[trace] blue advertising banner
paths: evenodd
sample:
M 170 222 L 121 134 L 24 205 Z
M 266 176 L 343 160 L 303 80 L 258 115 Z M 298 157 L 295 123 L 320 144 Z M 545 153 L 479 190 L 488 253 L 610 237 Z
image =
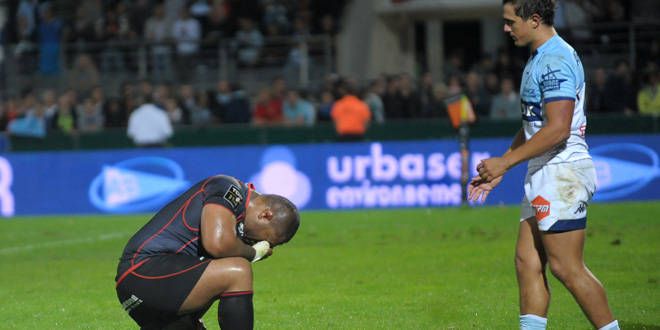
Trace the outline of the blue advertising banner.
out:
M 195 182 L 216 174 L 228 174 L 254 183 L 260 192 L 281 194 L 291 199 L 302 209 L 335 209 L 455 206 L 461 204 L 461 162 L 457 142 L 452 140 L 404 142 L 370 142 L 347 144 L 319 144 L 168 149 L 140 149 L 87 152 L 51 152 L 6 154 L 0 158 L 0 212 L 3 216 L 49 214 L 129 213 L 155 211 Z M 634 136 L 592 136 L 588 140 L 597 170 L 599 187 L 595 201 L 660 199 L 659 170 L 660 135 Z M 526 165 L 520 165 L 508 173 L 502 183 L 489 197 L 487 204 L 519 204 L 522 197 L 522 186 Z M 470 142 L 472 170 L 484 158 L 501 155 L 508 147 L 510 138 L 476 139 Z

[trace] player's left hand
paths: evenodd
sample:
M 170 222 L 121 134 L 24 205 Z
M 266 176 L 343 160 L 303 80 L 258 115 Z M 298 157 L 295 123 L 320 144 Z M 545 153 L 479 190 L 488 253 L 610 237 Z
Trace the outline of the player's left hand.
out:
M 508 169 L 509 165 L 506 159 L 499 157 L 494 157 L 482 161 L 477 167 L 477 170 L 481 179 L 487 182 L 491 182 L 496 178 L 503 176 Z
M 261 241 L 251 246 L 255 249 L 255 255 L 252 261 L 252 263 L 262 260 L 272 255 L 272 249 L 268 241 Z
M 491 181 L 487 181 L 483 180 L 480 176 L 475 176 L 471 181 L 468 186 L 468 201 L 476 201 L 482 203 L 486 201 L 487 197 L 494 188 L 502 181 L 503 177 L 498 177 Z

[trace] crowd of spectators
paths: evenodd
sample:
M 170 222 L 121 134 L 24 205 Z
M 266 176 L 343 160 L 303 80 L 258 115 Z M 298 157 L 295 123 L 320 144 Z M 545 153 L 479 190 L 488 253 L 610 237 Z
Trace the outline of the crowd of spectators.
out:
M 446 58 L 444 75 L 436 78 L 427 72 L 417 76 L 407 73 L 381 75 L 368 81 L 330 74 L 319 84 L 306 89 L 291 88 L 282 76 L 265 83 L 257 90 L 245 90 L 238 81 L 219 81 L 211 90 L 195 84 L 188 63 L 195 54 L 231 35 L 236 57 L 242 65 L 255 65 L 269 58 L 258 51 L 264 36 L 292 35 L 297 36 L 336 32 L 337 4 L 321 1 L 262 0 L 258 1 L 201 0 L 129 1 L 84 1 L 76 10 L 72 24 L 66 26 L 54 15 L 52 3 L 33 0 L 21 0 L 17 8 L 17 28 L 14 36 L 18 51 L 33 55 L 37 48 L 42 55 L 34 69 L 46 75 L 59 73 L 59 61 L 53 59 L 59 51 L 59 40 L 86 48 L 100 41 L 109 42 L 95 53 L 75 52 L 65 83 L 55 88 L 38 89 L 26 88 L 19 93 L 3 95 L 0 101 L 0 129 L 18 135 L 41 137 L 55 131 L 70 134 L 100 131 L 109 127 L 131 130 L 132 117 L 154 118 L 135 114 L 161 111 L 170 126 L 202 126 L 237 123 L 258 125 L 308 125 L 334 121 L 337 126 L 352 127 L 348 135 L 360 135 L 355 123 L 378 125 L 391 120 L 446 117 L 446 97 L 462 93 L 468 97 L 479 118 L 506 119 L 520 118 L 519 77 L 525 61 L 503 49 L 496 54 L 485 54 L 474 64 L 467 65 L 459 49 Z M 648 52 L 641 55 L 636 72 L 625 59 L 618 61 L 614 67 L 599 67 L 588 70 L 587 109 L 588 113 L 660 114 L 659 66 L 660 44 L 655 40 Z M 126 81 L 114 92 L 101 87 L 103 73 L 127 66 L 121 44 L 112 41 L 133 40 L 137 37 L 151 43 L 153 80 Z M 340 125 L 336 113 L 353 113 L 346 108 L 356 109 L 357 116 Z M 608 9 L 617 14 L 615 1 L 608 1 Z M 581 7 L 594 4 L 595 0 L 580 3 Z M 157 42 L 173 41 L 173 48 Z M 573 1 L 565 1 L 564 6 L 574 5 Z M 368 116 L 364 115 L 364 104 L 369 111 Z M 150 140 L 139 144 L 157 144 Z M 171 129 L 163 129 L 167 137 Z
M 259 125 L 312 125 L 333 120 L 333 111 L 338 100 L 345 96 L 347 88 L 368 107 L 371 124 L 380 124 L 386 121 L 404 119 L 438 118 L 447 116 L 445 100 L 449 96 L 461 93 L 466 94 L 479 118 L 506 119 L 520 118 L 520 98 L 517 90 L 518 82 L 514 74 L 521 71 L 520 65 L 505 52 L 501 52 L 495 60 L 486 55 L 470 69 L 464 69 L 459 55 L 447 61 L 453 65 L 444 79 L 434 79 L 430 73 L 424 73 L 418 79 L 407 73 L 380 76 L 368 82 L 359 82 L 352 78 L 328 75 L 322 84 L 316 88 L 305 89 L 289 88 L 285 79 L 279 77 L 267 83 L 256 92 L 245 91 L 238 82 L 220 81 L 210 91 L 190 84 L 155 83 L 145 80 L 123 83 L 116 97 L 108 97 L 100 85 L 83 86 L 85 81 L 93 81 L 98 74 L 95 70 L 87 71 L 90 67 L 87 59 L 83 57 L 78 60 L 80 79 L 72 82 L 78 88 L 32 90 L 27 88 L 19 94 L 7 97 L 0 105 L 0 129 L 16 134 L 43 137 L 50 131 L 59 131 L 69 134 L 100 131 L 105 128 L 127 128 L 132 111 L 145 104 L 150 104 L 164 112 L 172 126 L 204 126 L 235 123 Z M 587 88 L 587 110 L 590 115 L 607 113 L 646 114 L 660 114 L 660 98 L 658 65 L 657 60 L 646 63 L 644 74 L 644 85 L 636 86 L 628 62 L 622 60 L 611 70 L 598 68 L 588 73 L 590 83 Z
M 59 74 L 72 65 L 72 61 L 78 54 L 87 53 L 103 72 L 135 71 L 139 61 L 136 55 L 137 46 L 148 46 L 150 76 L 160 79 L 190 80 L 190 59 L 202 60 L 200 64 L 212 64 L 217 61 L 219 44 L 225 45 L 241 66 L 253 66 L 274 61 L 286 61 L 288 57 L 295 57 L 295 46 L 281 54 L 262 54 L 265 38 L 290 37 L 303 37 L 322 34 L 333 35 L 337 32 L 337 21 L 346 0 L 321 1 L 301 0 L 101 0 L 74 1 L 53 0 L 22 0 L 9 2 L 7 23 L 2 28 L 3 43 L 15 45 L 13 51 L 20 73 L 38 73 L 46 76 Z M 67 44 L 64 61 L 60 57 L 62 44 Z

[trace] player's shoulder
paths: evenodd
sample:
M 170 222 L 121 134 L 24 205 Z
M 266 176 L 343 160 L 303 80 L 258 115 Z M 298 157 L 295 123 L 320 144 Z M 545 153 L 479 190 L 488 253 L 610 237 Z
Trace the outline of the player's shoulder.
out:
M 548 66 L 554 67 L 555 66 L 570 67 L 574 67 L 574 62 L 573 60 L 574 56 L 569 53 L 563 52 L 548 52 L 543 54 L 542 54 L 537 66 L 538 69 L 542 69 Z
M 573 47 L 560 37 L 556 36 L 551 41 L 551 43 L 545 51 L 540 56 L 539 63 L 539 67 L 544 67 L 548 65 L 561 65 L 573 67 L 579 62 L 579 56 Z
M 210 203 L 219 204 L 226 207 L 234 212 L 237 217 L 244 208 L 244 202 L 249 196 L 249 187 L 240 180 L 234 177 L 226 175 L 218 175 L 207 178 L 203 183 L 202 187 L 204 203 Z
M 239 188 L 244 185 L 240 180 L 232 176 L 222 174 L 218 174 L 207 178 L 204 182 L 203 186 L 204 188 L 212 186 L 224 186 L 222 187 L 231 186 L 235 186 Z

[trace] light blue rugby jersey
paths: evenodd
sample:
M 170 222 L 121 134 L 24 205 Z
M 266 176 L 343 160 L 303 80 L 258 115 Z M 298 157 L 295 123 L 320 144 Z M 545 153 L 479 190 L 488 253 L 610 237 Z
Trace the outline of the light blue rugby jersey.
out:
M 547 123 L 547 117 L 545 113 L 545 105 L 550 102 L 561 100 L 575 100 L 570 136 L 566 142 L 529 161 L 529 167 L 535 167 L 590 158 L 587 145 L 585 140 L 586 118 L 584 111 L 585 88 L 585 80 L 583 68 L 577 52 L 559 36 L 555 35 L 538 48 L 530 58 L 527 63 L 522 76 L 520 89 L 523 125 L 527 141 Z

